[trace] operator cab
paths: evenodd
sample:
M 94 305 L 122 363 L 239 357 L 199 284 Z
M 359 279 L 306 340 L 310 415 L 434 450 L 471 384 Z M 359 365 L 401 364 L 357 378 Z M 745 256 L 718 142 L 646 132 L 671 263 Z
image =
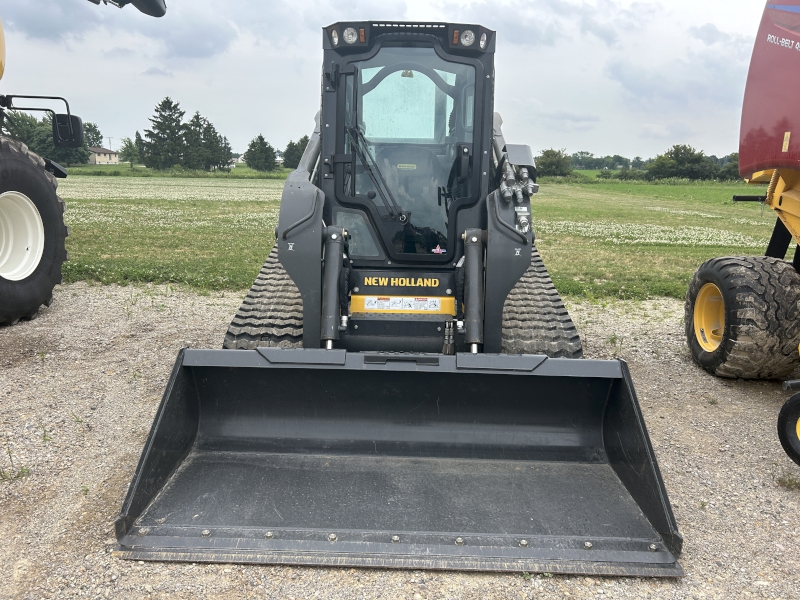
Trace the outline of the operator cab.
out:
M 324 122 L 341 124 L 333 136 L 326 136 L 330 128 L 323 130 L 323 146 L 332 145 L 333 172 L 324 176 L 322 188 L 328 198 L 334 198 L 331 219 L 350 234 L 349 255 L 360 264 L 389 260 L 409 264 L 420 263 L 445 265 L 457 255 L 456 215 L 463 208 L 477 204 L 480 195 L 482 170 L 473 153 L 473 141 L 491 121 L 492 103 L 476 102 L 492 70 L 493 32 L 480 27 L 437 24 L 404 24 L 401 41 L 395 24 L 336 24 L 326 29 L 325 64 L 331 66 L 324 83 L 323 114 L 335 114 L 337 118 Z

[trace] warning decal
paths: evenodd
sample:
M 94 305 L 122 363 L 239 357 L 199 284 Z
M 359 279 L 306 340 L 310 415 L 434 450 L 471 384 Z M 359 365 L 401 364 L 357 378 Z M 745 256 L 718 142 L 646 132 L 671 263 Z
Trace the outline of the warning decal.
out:
M 390 310 L 438 311 L 441 309 L 441 298 L 415 297 L 400 297 L 378 296 L 366 296 L 364 299 L 364 309 L 377 311 Z

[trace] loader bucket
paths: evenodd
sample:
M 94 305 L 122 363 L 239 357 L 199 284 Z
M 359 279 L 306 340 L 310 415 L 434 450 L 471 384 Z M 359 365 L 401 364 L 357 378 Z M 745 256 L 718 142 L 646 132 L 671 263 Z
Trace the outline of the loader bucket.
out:
M 549 359 L 543 356 L 366 354 L 332 350 L 262 348 L 257 350 L 182 350 L 179 355 L 116 525 L 116 556 L 130 559 L 564 573 L 675 577 L 683 574 L 677 559 L 682 545 L 625 361 Z

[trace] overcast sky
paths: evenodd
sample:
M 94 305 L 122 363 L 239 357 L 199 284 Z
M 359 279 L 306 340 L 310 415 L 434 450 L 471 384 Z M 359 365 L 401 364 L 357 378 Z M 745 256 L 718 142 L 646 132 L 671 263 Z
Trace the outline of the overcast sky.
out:
M 755 0 L 667 0 L 654 2 L 554 0 L 503 1 L 409 0 L 168 0 L 167 16 L 154 20 L 131 7 L 97 6 L 85 0 L 3 0 L 0 12 L 6 35 L 7 65 L 0 92 L 66 96 L 74 113 L 98 124 L 116 150 L 120 139 L 146 129 L 155 104 L 167 95 L 180 102 L 188 117 L 197 110 L 227 135 L 235 151 L 243 152 L 251 138 L 261 132 L 277 149 L 311 131 L 320 96 L 321 27 L 340 20 L 419 20 L 479 23 L 497 31 L 495 108 L 503 116 L 506 141 L 529 144 L 535 152 L 551 147 L 646 158 L 662 152 L 675 143 L 686 143 L 720 156 L 738 150 L 739 117 L 750 54 L 764 4 Z

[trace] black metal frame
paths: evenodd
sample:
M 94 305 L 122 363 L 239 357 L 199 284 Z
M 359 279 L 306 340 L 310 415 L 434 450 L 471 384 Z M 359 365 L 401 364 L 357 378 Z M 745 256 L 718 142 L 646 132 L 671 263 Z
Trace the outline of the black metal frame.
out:
M 65 98 L 61 97 L 30 95 L 21 95 L 16 94 L 12 95 L 0 95 L 0 119 L 4 115 L 2 109 L 28 111 L 36 111 L 49 113 L 52 117 L 55 124 L 58 115 L 52 109 L 40 107 L 22 107 L 13 105 L 14 98 L 49 100 L 59 100 L 65 103 L 66 108 L 67 122 L 70 134 L 70 139 L 61 138 L 59 127 L 53 127 L 58 136 L 57 143 L 68 144 L 74 137 L 75 132 L 73 128 L 72 117 L 68 102 Z
M 327 112 L 335 112 L 336 134 L 328 139 L 323 134 L 323 155 L 328 149 L 335 158 L 330 164 L 332 177 L 323 177 L 321 186 L 327 197 L 335 198 L 335 202 L 340 206 L 357 209 L 364 213 L 377 235 L 388 258 L 383 260 L 373 260 L 361 258 L 353 261 L 356 266 L 380 266 L 388 263 L 415 266 L 421 264 L 427 266 L 453 264 L 458 259 L 451 255 L 422 255 L 404 254 L 396 252 L 391 242 L 389 233 L 381 225 L 381 220 L 374 202 L 365 196 L 346 196 L 340 183 L 344 176 L 345 162 L 338 158 L 343 155 L 346 135 L 341 124 L 345 123 L 345 114 L 347 86 L 339 85 L 332 89 L 327 85 L 322 97 L 322 114 L 326 115 L 326 108 L 331 105 Z M 493 105 L 485 106 L 479 95 L 485 87 L 494 87 L 486 81 L 485 73 L 493 73 L 493 54 L 484 52 L 481 57 L 463 56 L 446 52 L 439 37 L 429 33 L 413 32 L 402 36 L 402 41 L 432 47 L 438 56 L 446 61 L 472 66 L 476 70 L 475 97 L 475 119 L 473 129 L 473 147 L 480 147 L 479 140 L 484 138 L 486 129 L 490 130 Z M 397 34 L 379 35 L 365 52 L 339 56 L 335 50 L 326 50 L 326 64 L 332 63 L 339 67 L 332 69 L 341 76 L 354 74 L 352 64 L 368 60 L 373 57 L 381 50 L 383 43 L 396 41 Z M 480 174 L 488 171 L 472 167 L 472 196 L 455 199 L 450 209 L 453 216 L 463 209 L 475 205 L 488 191 L 488 177 Z M 455 218 L 447 228 L 448 247 L 457 256 L 461 250 Z

